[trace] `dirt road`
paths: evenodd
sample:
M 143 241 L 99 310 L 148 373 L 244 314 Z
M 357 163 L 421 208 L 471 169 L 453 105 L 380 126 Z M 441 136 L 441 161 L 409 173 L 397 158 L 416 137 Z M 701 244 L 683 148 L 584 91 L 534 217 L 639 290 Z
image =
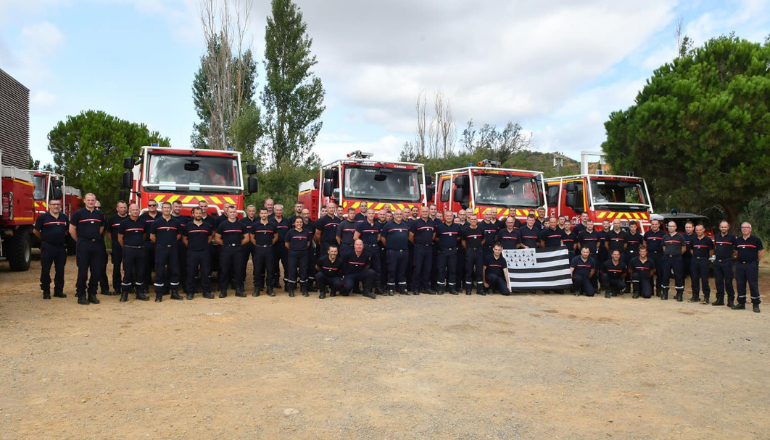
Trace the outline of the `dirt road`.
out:
M 43 300 L 38 288 L 39 262 L 27 273 L 9 273 L 7 263 L 0 263 L 0 439 L 92 438 L 365 439 L 500 439 L 511 438 L 756 439 L 770 437 L 770 324 L 770 304 L 760 314 L 670 300 L 536 295 L 514 296 L 436 296 L 367 298 L 288 298 L 281 290 L 277 297 L 235 298 L 208 300 L 118 303 L 118 297 L 101 297 L 101 305 L 78 306 L 74 297 L 74 258 L 67 264 L 67 299 Z M 767 299 L 770 277 L 763 273 L 761 286 Z

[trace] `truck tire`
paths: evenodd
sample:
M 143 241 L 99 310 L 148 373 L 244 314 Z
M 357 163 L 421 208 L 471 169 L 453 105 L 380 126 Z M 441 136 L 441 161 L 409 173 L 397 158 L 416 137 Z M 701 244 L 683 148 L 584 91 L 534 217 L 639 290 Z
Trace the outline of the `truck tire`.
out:
M 8 239 L 7 248 L 7 256 L 11 271 L 27 271 L 30 266 L 32 242 L 29 229 L 19 229 L 13 236 Z

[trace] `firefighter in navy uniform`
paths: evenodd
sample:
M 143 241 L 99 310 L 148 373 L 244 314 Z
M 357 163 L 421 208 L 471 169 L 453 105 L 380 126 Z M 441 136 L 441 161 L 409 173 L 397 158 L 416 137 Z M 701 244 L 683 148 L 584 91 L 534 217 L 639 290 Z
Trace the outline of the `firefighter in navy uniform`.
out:
M 572 229 L 572 224 L 568 221 L 564 223 L 562 231 L 562 243 L 567 247 L 568 253 L 568 258 L 570 262 L 575 256 L 576 254 L 576 244 L 577 237 L 575 233 Z
M 468 217 L 470 225 L 461 227 L 461 235 L 462 245 L 465 250 L 465 289 L 466 295 L 471 295 L 471 291 L 475 283 L 478 295 L 485 295 L 485 291 L 483 287 L 483 254 L 482 247 L 484 239 L 484 232 L 478 225 L 478 219 L 472 215 Z
M 736 266 L 735 272 L 737 292 L 737 303 L 731 309 L 738 310 L 745 309 L 746 295 L 746 283 L 748 282 L 754 312 L 760 313 L 760 296 L 758 288 L 758 266 L 759 262 L 764 256 L 764 250 L 762 241 L 756 236 L 751 234 L 752 228 L 749 222 L 744 222 L 741 226 L 741 231 L 742 235 L 736 238 L 735 252 Z
M 680 235 L 684 237 L 686 245 L 686 250 L 683 256 L 683 279 L 685 280 L 689 277 L 691 280 L 691 287 L 694 283 L 694 278 L 691 271 L 692 261 L 692 241 L 696 238 L 695 229 L 695 224 L 691 221 L 687 221 L 685 224 L 685 233 Z M 695 288 L 693 287 L 693 293 Z
M 294 297 L 294 290 L 299 282 L 302 296 L 309 297 L 308 288 L 308 250 L 312 237 L 309 231 L 304 228 L 304 222 L 302 218 L 296 218 L 294 228 L 288 231 L 285 235 L 284 239 L 285 247 L 288 251 L 288 265 L 287 288 L 289 297 Z
M 144 266 L 145 255 L 144 240 L 145 222 L 139 218 L 139 214 L 140 210 L 138 204 L 132 204 L 129 208 L 129 216 L 120 223 L 118 227 L 117 241 L 120 245 L 123 251 L 122 259 L 123 267 L 123 275 L 120 301 L 125 303 L 128 299 L 128 294 L 133 290 L 136 295 L 136 299 L 146 301 L 150 299 L 144 293 Z
M 412 295 L 418 295 L 421 293 L 436 294 L 431 288 L 430 280 L 431 268 L 433 262 L 433 244 L 435 233 L 436 221 L 429 217 L 429 207 L 421 207 L 421 217 L 410 224 L 409 240 L 414 244 L 413 266 Z
M 355 218 L 355 208 L 350 207 L 347 211 L 347 218 L 340 221 L 340 222 L 337 228 L 336 237 L 338 243 L 340 247 L 340 257 L 344 260 L 348 254 L 353 253 L 354 239 L 357 224 Z
M 630 267 L 630 261 L 639 256 L 639 250 L 644 241 L 643 235 L 638 232 L 638 223 L 632 220 L 629 224 L 629 230 L 625 232 L 626 251 L 625 254 L 625 263 Z M 630 292 L 631 284 L 632 280 L 631 277 L 627 277 L 626 282 L 626 292 Z
M 675 281 L 675 288 L 677 293 L 675 297 L 677 301 L 682 302 L 684 289 L 683 255 L 686 251 L 686 242 L 683 236 L 677 232 L 677 227 L 675 221 L 671 221 L 667 224 L 669 232 L 663 239 L 663 249 L 664 253 L 662 267 L 663 274 L 662 281 L 663 288 L 661 296 L 661 300 L 667 300 L 670 287 L 670 281 L 671 271 L 673 270 Z
M 154 284 L 156 293 L 155 302 L 161 302 L 163 295 L 170 286 L 171 299 L 178 300 L 184 299 L 179 295 L 179 256 L 177 247 L 180 239 L 182 226 L 179 221 L 171 216 L 172 207 L 170 202 L 164 202 L 161 207 L 162 215 L 154 220 L 150 228 L 150 237 L 155 246 L 156 279 Z M 169 287 L 165 286 L 168 281 Z
M 512 217 L 508 217 L 505 222 L 505 227 L 499 230 L 496 237 L 496 241 L 502 244 L 504 250 L 510 250 L 517 249 L 519 246 L 520 236 L 518 230 L 515 226 L 515 219 Z
M 101 248 L 102 257 L 100 260 L 103 266 L 101 272 L 101 277 L 99 280 L 99 284 L 101 287 L 101 295 L 110 296 L 114 295 L 114 292 L 110 291 L 108 275 L 107 274 L 108 254 L 106 249 L 105 236 L 108 232 L 108 225 L 105 216 L 105 223 L 101 238 L 99 241 Z M 95 209 L 101 211 L 101 204 L 97 199 Z
M 48 211 L 37 218 L 33 232 L 40 240 L 41 265 L 40 286 L 43 292 L 43 299 L 51 299 L 50 288 L 51 281 L 50 272 L 51 266 L 54 265 L 54 296 L 60 298 L 67 298 L 63 292 L 64 284 L 64 270 L 67 258 L 66 241 L 70 223 L 66 215 L 61 212 L 61 201 L 52 199 L 48 204 Z
M 381 240 L 386 249 L 387 255 L 386 259 L 388 267 L 387 276 L 387 285 L 388 295 L 393 296 L 396 288 L 401 295 L 410 295 L 406 288 L 406 268 L 408 260 L 409 226 L 401 220 L 403 215 L 401 211 L 396 211 L 393 215 L 393 220 L 386 223 L 381 230 Z
M 319 299 L 325 299 L 328 289 L 332 289 L 329 294 L 332 298 L 343 289 L 342 270 L 342 260 L 338 257 L 339 249 L 336 245 L 331 245 L 326 256 L 322 256 L 317 262 L 315 266 L 316 275 L 315 276 L 319 291 Z
M 382 225 L 374 219 L 374 210 L 367 210 L 364 221 L 356 223 L 356 231 L 354 235 L 354 240 L 362 240 L 364 248 L 370 259 L 370 267 L 374 272 L 374 287 L 376 295 L 385 295 L 382 286 L 382 264 L 380 254 L 379 242 Z
M 145 230 L 145 237 L 144 241 L 145 253 L 145 257 L 143 261 L 145 265 L 143 272 L 145 278 L 143 283 L 144 293 L 147 295 L 149 286 L 153 282 L 152 273 L 155 268 L 155 245 L 150 239 L 150 227 L 153 221 L 160 216 L 157 210 L 158 202 L 154 200 L 149 200 L 147 205 L 148 207 L 148 211 L 140 215 L 139 220 L 143 222 Z
M 588 219 L 585 225 L 585 229 L 580 232 L 577 238 L 578 244 L 578 248 L 582 250 L 582 248 L 587 247 L 589 248 L 591 256 L 594 262 L 594 268 L 593 275 L 590 280 L 594 290 L 598 289 L 598 278 L 599 256 L 598 251 L 602 244 L 601 234 L 595 228 L 592 220 Z
M 691 254 L 691 268 L 690 272 L 692 279 L 692 287 L 693 293 L 690 302 L 700 302 L 699 293 L 702 288 L 704 296 L 704 303 L 708 304 L 710 300 L 710 288 L 708 283 L 709 273 L 709 262 L 714 253 L 714 244 L 710 237 L 705 235 L 705 228 L 702 224 L 695 226 L 695 237 L 688 242 Z
M 625 288 L 625 278 L 627 274 L 627 266 L 621 258 L 621 250 L 617 249 L 610 250 L 610 258 L 601 265 L 601 283 L 605 290 L 605 297 L 610 299 L 613 295 L 618 296 Z
M 327 214 L 318 219 L 315 224 L 315 234 L 314 239 L 321 247 L 319 257 L 327 254 L 328 247 L 332 244 L 338 245 L 336 237 L 337 229 L 340 223 L 340 219 L 336 215 L 336 206 L 333 202 L 327 203 L 326 210 Z
M 343 263 L 342 267 L 344 287 L 342 293 L 343 296 L 348 296 L 359 283 L 362 284 L 361 295 L 371 299 L 377 298 L 372 291 L 372 282 L 374 278 L 374 272 L 370 267 L 371 259 L 364 250 L 363 241 L 359 239 L 354 242 L 354 247 L 353 252 L 343 259 Z
M 180 240 L 177 247 L 178 251 L 178 260 L 180 263 L 179 274 L 180 272 L 180 283 L 183 292 L 186 292 L 187 268 L 187 246 Z M 172 217 L 176 219 L 180 224 L 182 228 L 180 231 L 180 238 L 183 234 L 183 231 L 187 223 L 192 219 L 188 216 L 181 214 L 183 206 L 182 202 L 179 200 L 175 200 L 172 204 Z
M 547 227 L 542 230 L 539 237 L 539 246 L 542 248 L 546 248 L 559 247 L 563 245 L 562 239 L 563 235 L 562 231 L 558 227 L 558 219 L 555 217 L 551 217 L 548 222 L 546 222 Z
M 498 226 L 494 216 L 496 211 L 493 207 L 484 212 L 484 220 L 478 226 L 483 230 L 484 236 L 484 242 L 482 248 L 482 252 L 485 257 L 493 253 L 493 248 L 498 232 Z
M 628 265 L 629 274 L 634 286 L 633 291 L 633 299 L 641 297 L 648 299 L 652 297 L 655 271 L 655 262 L 648 258 L 648 254 L 646 246 L 641 246 L 638 250 L 638 256 L 631 259 Z
M 519 228 L 519 248 L 536 248 L 539 240 L 540 230 L 535 227 L 535 218 L 533 214 L 530 214 L 527 218 L 525 225 Z
M 735 295 L 733 285 L 734 274 L 733 271 L 733 266 L 736 237 L 729 232 L 730 225 L 727 221 L 722 221 L 719 226 L 720 232 L 715 238 L 715 251 L 714 255 L 715 259 L 713 265 L 716 288 L 716 301 L 711 305 L 718 306 L 725 306 L 724 297 L 726 292 L 728 297 L 728 307 L 733 307 Z
M 281 273 L 279 265 L 282 266 L 284 274 L 284 282 L 286 282 L 289 261 L 288 260 L 289 255 L 284 239 L 287 232 L 295 226 L 289 223 L 287 219 L 283 216 L 283 205 L 278 204 L 273 207 L 273 217 L 268 216 L 273 223 L 278 237 L 273 249 L 273 288 L 280 288 L 280 278 Z
M 310 222 L 310 209 L 304 208 L 301 213 L 301 217 L 303 221 L 303 229 L 310 234 L 310 245 L 308 248 L 308 262 L 307 266 L 308 280 L 308 288 L 309 292 L 317 292 L 317 287 L 315 277 L 310 275 L 316 273 L 314 269 L 318 258 L 316 257 L 317 253 L 317 246 L 313 239 L 315 235 L 315 229 L 314 222 Z
M 69 227 L 70 235 L 77 244 L 76 250 L 78 271 L 76 289 L 79 304 L 86 305 L 90 303 L 99 304 L 96 294 L 99 281 L 102 277 L 103 257 L 100 243 L 106 219 L 100 210 L 95 209 L 96 199 L 94 193 L 87 193 L 84 199 L 85 207 L 80 209 L 73 213 Z M 89 269 L 91 276 L 88 280 Z
M 276 228 L 276 224 L 268 219 L 268 213 L 267 208 L 263 207 L 259 209 L 259 219 L 251 224 L 251 241 L 255 248 L 253 260 L 254 291 L 252 295 L 254 297 L 259 296 L 263 286 L 266 286 L 266 293 L 271 297 L 276 296 L 273 289 L 274 271 L 274 256 L 273 254 L 274 246 L 278 240 L 278 234 Z
M 446 210 L 444 214 L 444 222 L 437 226 L 435 240 L 438 247 L 437 265 L 439 294 L 441 294 L 445 291 L 453 295 L 458 295 L 456 267 L 457 267 L 457 253 L 459 245 L 461 226 L 454 222 L 454 213 L 450 210 Z
M 121 200 L 116 203 L 116 214 L 112 215 L 107 221 L 105 230 L 110 234 L 111 248 L 111 258 L 113 266 L 112 275 L 112 283 L 115 294 L 122 296 L 122 290 L 121 271 L 123 255 L 123 250 L 118 240 L 118 235 L 120 231 L 120 223 L 128 218 L 127 205 L 125 201 Z
M 655 272 L 656 276 L 655 287 L 656 295 L 661 296 L 663 285 L 662 281 L 663 275 L 663 270 L 662 266 L 663 260 L 662 256 L 663 250 L 663 237 L 665 236 L 665 232 L 660 227 L 660 220 L 654 219 L 651 222 L 651 227 L 644 235 L 644 239 L 648 253 L 648 257 L 655 263 Z
M 573 293 L 578 297 L 582 292 L 585 296 L 594 297 L 595 291 L 591 279 L 595 276 L 596 264 L 589 247 L 582 247 L 579 255 L 573 258 L 570 263 L 570 267 L 573 283 Z
M 201 284 L 202 297 L 208 299 L 214 299 L 211 288 L 210 277 L 210 266 L 211 262 L 210 245 L 214 231 L 211 224 L 203 221 L 203 210 L 200 206 L 192 208 L 193 219 L 187 223 L 182 231 L 182 242 L 187 248 L 187 258 L 186 263 L 187 269 L 186 294 L 186 298 L 191 301 L 194 297 L 195 289 L 195 280 L 197 274 L 200 278 Z
M 250 240 L 241 248 L 243 263 L 242 261 L 240 278 L 244 279 L 244 288 L 245 290 L 246 276 L 246 271 L 250 257 L 252 259 L 253 269 L 255 266 L 254 255 L 255 249 L 255 245 L 254 245 L 250 235 Z M 252 224 L 260 220 L 257 216 L 257 211 L 255 205 L 250 205 L 246 207 L 246 215 L 240 221 L 246 228 L 247 234 L 253 234 L 252 233 Z M 253 283 L 256 288 L 256 272 L 253 273 Z
M 509 288 L 509 277 L 508 273 L 507 262 L 502 255 L 502 246 L 497 242 L 493 247 L 493 253 L 485 257 L 483 272 L 484 286 L 488 291 L 487 293 L 491 294 L 496 289 L 500 291 L 503 295 L 508 296 L 511 294 Z
M 243 290 L 243 279 L 240 279 L 242 259 L 241 252 L 241 247 L 248 242 L 250 238 L 246 231 L 246 227 L 237 219 L 237 215 L 236 206 L 230 205 L 227 209 L 227 220 L 220 223 L 216 230 L 215 239 L 217 243 L 221 248 L 220 257 L 219 278 L 218 278 L 220 293 L 218 298 L 226 298 L 228 285 L 232 281 L 235 287 L 237 297 L 247 297 Z

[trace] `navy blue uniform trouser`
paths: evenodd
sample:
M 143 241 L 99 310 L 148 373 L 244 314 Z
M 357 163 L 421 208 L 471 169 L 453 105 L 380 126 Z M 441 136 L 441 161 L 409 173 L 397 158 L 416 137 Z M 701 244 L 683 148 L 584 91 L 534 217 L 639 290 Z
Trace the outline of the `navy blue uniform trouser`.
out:
M 591 282 L 590 277 L 578 274 L 573 274 L 573 284 L 574 288 L 577 292 L 581 292 L 587 296 L 594 296 L 595 290 Z
M 684 253 L 683 257 L 683 279 L 690 277 L 692 282 L 694 281 L 693 274 L 691 270 L 694 259 L 689 252 L 685 254 Z
M 289 278 L 289 268 L 288 250 L 285 246 L 285 242 L 280 240 L 273 245 L 273 283 L 279 283 L 281 272 L 279 265 L 283 268 L 284 282 L 287 282 Z
M 387 251 L 385 248 L 379 247 L 380 263 L 380 284 L 382 287 L 386 287 L 388 278 L 388 264 Z
M 164 289 L 167 282 L 173 291 L 178 289 L 179 281 L 179 269 L 178 250 L 175 245 L 169 246 L 156 244 L 155 259 L 155 265 L 156 277 L 154 285 L 156 289 Z
M 478 284 L 482 283 L 483 267 L 483 254 L 481 249 L 466 249 L 465 268 L 465 285 L 466 289 L 471 288 L 474 282 Z
M 509 280 L 505 279 L 505 277 L 497 274 L 491 273 L 486 273 L 486 281 L 490 288 L 499 290 L 502 294 L 507 295 L 510 293 L 509 286 Z
M 374 281 L 373 286 L 380 285 L 382 277 L 382 264 L 380 260 L 380 251 L 379 246 L 375 244 L 375 245 L 364 245 L 364 251 L 370 259 L 370 269 L 372 269 L 374 273 Z
M 117 290 L 122 284 L 121 269 L 123 261 L 123 249 L 117 240 L 116 240 L 110 244 L 112 244 L 111 254 L 111 258 L 113 266 L 112 275 L 112 284 L 114 289 Z
M 456 281 L 458 286 L 463 284 L 465 279 L 465 249 L 461 247 L 458 247 L 456 261 Z
M 218 275 L 218 282 L 220 290 L 226 290 L 232 279 L 236 289 L 243 289 L 243 279 L 240 278 L 242 259 L 240 248 L 242 247 L 239 245 L 233 246 L 225 245 L 220 247 L 220 265 Z
M 244 281 L 244 286 L 247 278 L 246 275 L 246 271 L 250 257 L 252 260 L 253 269 L 257 268 L 256 267 L 256 263 L 254 255 L 255 249 L 255 245 L 249 242 L 241 247 L 242 263 L 240 276 Z M 253 280 L 255 286 L 256 284 L 256 279 L 257 275 L 255 270 L 253 274 Z
M 407 265 L 405 275 L 407 282 L 406 289 L 411 290 L 415 287 L 413 286 L 414 260 L 414 244 L 409 241 L 407 251 Z
M 54 292 L 63 293 L 64 283 L 64 269 L 67 257 L 66 245 L 63 244 L 59 246 L 42 242 L 41 245 L 41 267 L 42 265 L 40 280 L 42 290 L 46 291 L 50 291 L 50 285 L 51 281 L 50 272 L 51 266 L 54 265 Z
M 662 251 L 655 251 L 653 252 L 648 252 L 648 257 L 653 261 L 655 266 L 656 280 L 655 284 L 656 288 L 663 288 L 663 258 Z
M 653 293 L 652 284 L 652 279 L 648 277 L 644 277 L 638 272 L 634 272 L 632 275 L 632 281 L 635 285 L 637 290 L 643 298 L 651 298 Z
M 78 273 L 76 287 L 77 296 L 85 295 L 87 286 L 88 294 L 96 295 L 98 284 L 103 275 L 102 271 L 104 266 L 103 261 L 103 245 L 96 241 L 79 239 L 77 245 L 76 258 L 78 269 Z M 92 277 L 88 279 L 89 269 Z
M 256 246 L 254 252 L 253 260 L 254 286 L 260 289 L 266 285 L 266 284 L 272 286 L 274 279 L 274 254 L 273 256 L 274 248 L 271 244 L 267 246 Z
M 187 257 L 188 248 L 180 240 L 177 245 L 178 253 L 178 261 L 180 262 L 179 269 L 179 278 L 180 282 L 184 283 L 186 288 L 187 272 L 188 272 Z
M 101 276 L 99 279 L 99 283 L 103 292 L 109 292 L 109 282 L 107 272 L 108 256 L 106 246 L 103 237 L 100 242 L 101 250 L 101 257 L 100 261 L 102 264 Z
M 756 305 L 761 304 L 758 286 L 758 261 L 742 263 L 740 261 L 736 263 L 736 268 L 735 272 L 737 292 L 737 302 L 740 304 L 745 304 L 746 300 L 746 283 L 748 282 L 751 298 L 751 302 Z
M 371 288 L 374 275 L 374 271 L 371 269 L 365 269 L 359 273 L 353 274 L 345 274 L 343 282 L 344 284 L 344 292 L 348 294 L 360 283 L 364 284 L 362 292 L 367 293 Z
M 452 291 L 456 290 L 456 289 L 457 248 L 450 249 L 440 249 L 438 252 L 437 260 L 436 264 L 438 273 L 437 277 L 437 281 L 439 288 L 443 288 L 445 286 Z
M 341 291 L 343 288 L 343 279 L 337 276 L 333 277 L 326 276 L 321 272 L 317 272 L 315 277 L 319 290 L 322 291 L 328 286 L 332 291 Z
M 608 273 L 603 273 L 600 278 L 601 284 L 605 290 L 610 290 L 616 293 L 625 289 L 625 281 L 621 278 L 611 278 Z
M 298 283 L 302 284 L 307 283 L 308 255 L 307 250 L 289 250 L 288 257 L 288 282 L 295 286 Z
M 708 283 L 709 267 L 709 260 L 706 258 L 699 258 L 693 257 L 691 261 L 690 274 L 692 278 L 692 286 L 693 296 L 698 296 L 702 288 L 704 295 L 710 295 L 711 290 Z
M 684 285 L 683 268 L 682 263 L 683 259 L 681 254 L 677 255 L 664 255 L 662 258 L 662 270 L 663 272 L 662 285 L 664 289 L 670 289 L 670 274 L 672 269 L 673 269 L 675 281 L 675 288 L 678 292 L 684 290 Z
M 430 280 L 431 268 L 433 261 L 433 245 L 428 245 L 414 244 L 414 254 L 413 252 L 414 261 L 412 281 L 412 290 L 419 291 L 423 289 L 428 290 L 430 287 Z
M 195 279 L 197 273 L 200 277 L 202 293 L 211 293 L 210 274 L 210 263 L 211 255 L 208 250 L 193 251 L 188 249 L 187 254 L 187 276 L 186 287 L 187 293 L 193 293 L 195 290 Z
M 716 259 L 713 266 L 714 270 L 714 275 L 718 300 L 723 300 L 725 293 L 727 293 L 729 301 L 733 301 L 735 297 L 735 292 L 733 286 L 734 275 L 733 268 L 733 260 L 730 259 L 720 261 Z
M 155 268 L 155 243 L 145 241 L 144 245 L 145 247 L 145 258 L 144 262 L 145 266 L 143 272 L 145 277 L 144 282 L 148 285 L 153 283 L 152 277 L 152 273 Z
M 408 249 L 400 250 L 389 249 L 387 253 L 388 272 L 387 285 L 388 290 L 397 290 L 403 293 L 406 289 L 406 273 L 408 258 Z
M 144 269 L 145 267 L 145 257 L 146 251 L 144 246 L 124 246 L 122 260 L 124 272 L 122 283 L 122 290 L 128 289 L 133 286 L 139 288 L 144 285 L 145 279 Z
M 432 261 L 430 270 L 429 275 L 429 280 L 431 288 L 436 288 L 437 286 L 438 275 L 438 271 L 436 263 L 438 258 L 438 246 L 439 245 L 435 244 L 431 246 L 432 252 Z

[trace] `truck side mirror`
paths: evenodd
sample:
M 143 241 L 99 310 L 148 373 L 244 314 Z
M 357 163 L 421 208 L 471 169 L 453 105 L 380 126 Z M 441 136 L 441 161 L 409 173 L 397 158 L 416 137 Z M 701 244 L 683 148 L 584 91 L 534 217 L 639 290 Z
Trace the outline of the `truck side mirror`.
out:
M 565 185 L 565 189 L 569 194 L 569 192 L 574 193 L 577 191 L 577 188 L 575 184 L 573 183 L 568 183 Z
M 327 179 L 332 180 L 336 178 L 337 174 L 334 169 L 328 169 L 324 170 L 324 178 Z
M 574 192 L 567 192 L 566 194 L 566 198 L 565 202 L 566 206 L 570 207 L 574 209 L 575 205 L 576 197 Z
M 129 190 L 125 189 L 121 189 L 119 192 L 119 200 L 121 200 L 128 201 L 129 195 Z
M 249 194 L 252 194 L 258 192 L 258 178 L 253 176 L 249 176 L 247 180 L 248 184 L 248 190 Z
M 52 180 L 52 185 L 54 188 L 58 188 L 62 187 L 62 181 L 57 179 L 53 179 L 55 180 Z
M 247 172 L 247 174 L 252 175 L 257 173 L 257 166 L 254 164 L 248 163 L 246 168 Z
M 135 161 L 133 157 L 125 157 L 123 163 L 123 167 L 126 169 L 133 169 L 135 165 Z
M 313 189 L 318 189 L 318 179 L 313 179 Z
M 58 200 L 62 199 L 63 196 L 62 189 L 58 187 L 53 189 L 53 199 Z
M 431 185 L 427 185 L 429 186 L 426 186 L 426 201 L 429 203 L 433 200 L 435 192 L 435 188 Z
M 330 180 L 328 180 L 324 182 L 323 187 L 323 195 L 326 197 L 330 197 L 333 195 L 334 191 L 334 182 Z
M 126 189 L 131 189 L 133 185 L 133 172 L 131 171 L 125 171 L 123 174 L 122 179 L 121 188 Z
M 455 186 L 459 189 L 459 188 L 463 188 L 468 185 L 468 177 L 464 175 L 455 178 L 454 181 Z
M 459 203 L 463 202 L 465 197 L 464 190 L 462 187 L 456 187 L 453 193 L 453 201 Z
M 425 179 L 425 182 L 426 186 L 429 186 L 433 184 L 433 176 L 429 175 L 427 175 Z

